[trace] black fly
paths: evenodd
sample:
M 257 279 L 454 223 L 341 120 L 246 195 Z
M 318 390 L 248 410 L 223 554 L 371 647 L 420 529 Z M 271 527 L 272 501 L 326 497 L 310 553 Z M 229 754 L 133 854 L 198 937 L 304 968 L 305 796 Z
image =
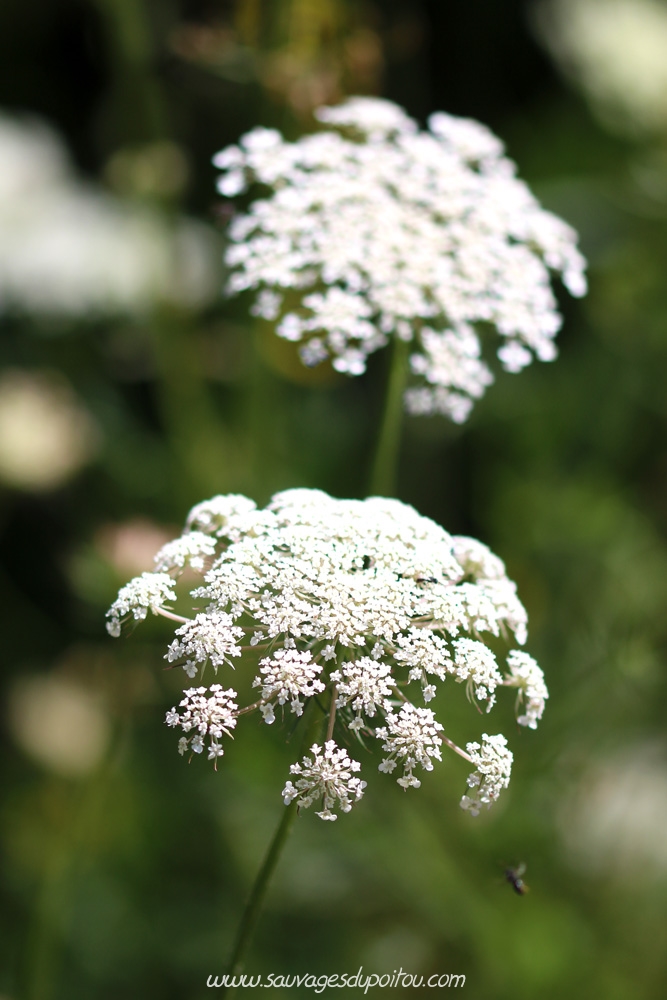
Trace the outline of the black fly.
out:
M 520 895 L 525 895 L 530 889 L 523 880 L 523 876 L 526 870 L 526 865 L 522 863 L 515 867 L 510 867 L 506 868 L 504 873 L 506 881 L 510 884 L 515 892 Z

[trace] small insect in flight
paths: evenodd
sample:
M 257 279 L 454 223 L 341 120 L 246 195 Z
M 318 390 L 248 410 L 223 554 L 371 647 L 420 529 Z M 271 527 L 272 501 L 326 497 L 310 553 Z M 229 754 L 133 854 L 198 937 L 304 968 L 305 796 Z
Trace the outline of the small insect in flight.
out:
M 510 884 L 515 892 L 520 895 L 525 895 L 530 889 L 523 880 L 523 876 L 526 870 L 526 863 L 522 863 L 515 867 L 510 867 L 506 868 L 504 873 L 506 881 Z

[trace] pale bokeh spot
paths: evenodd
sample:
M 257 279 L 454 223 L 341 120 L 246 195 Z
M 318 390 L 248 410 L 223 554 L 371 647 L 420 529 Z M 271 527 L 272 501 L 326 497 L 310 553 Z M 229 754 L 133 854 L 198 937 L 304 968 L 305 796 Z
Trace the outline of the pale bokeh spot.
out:
M 53 372 L 9 369 L 0 378 L 0 478 L 10 485 L 32 491 L 46 491 L 57 487 L 66 481 L 93 457 L 99 441 L 99 433 L 95 422 L 63 377 Z
M 22 750 L 40 764 L 55 773 L 67 777 L 83 777 L 92 771 L 100 762 L 108 746 L 111 733 L 110 721 L 98 697 L 81 685 L 71 680 L 45 674 L 17 680 L 10 691 L 8 702 L 9 728 L 15 741 Z

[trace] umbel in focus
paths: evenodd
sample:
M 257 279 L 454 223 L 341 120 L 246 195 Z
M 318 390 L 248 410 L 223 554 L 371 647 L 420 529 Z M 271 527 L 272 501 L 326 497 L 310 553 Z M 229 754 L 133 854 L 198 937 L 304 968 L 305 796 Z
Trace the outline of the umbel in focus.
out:
M 164 656 L 196 683 L 166 715 L 167 724 L 180 732 L 178 751 L 183 755 L 203 754 L 216 763 L 242 716 L 258 712 L 268 726 L 284 715 L 300 717 L 310 698 L 324 709 L 322 740 L 294 764 L 281 794 L 286 805 L 295 800 L 303 808 L 319 802 L 318 816 L 329 821 L 361 799 L 366 785 L 354 752 L 369 758 L 366 747 L 380 743 L 380 772 L 395 773 L 402 788 L 419 788 L 421 771 L 431 771 L 446 746 L 473 766 L 460 805 L 474 815 L 494 802 L 509 782 L 512 758 L 504 734 L 479 734 L 462 748 L 449 739 L 430 705 L 440 685 L 464 684 L 471 704 L 480 711 L 491 712 L 500 688 L 514 688 L 520 725 L 535 729 L 548 696 L 542 672 L 532 657 L 520 649 L 510 649 L 502 670 L 488 642 L 493 636 L 525 644 L 527 616 L 501 560 L 473 538 L 453 536 L 411 507 L 394 499 L 338 500 L 318 490 L 294 489 L 276 494 L 264 510 L 241 495 L 217 496 L 192 508 L 182 535 L 162 548 L 155 558 L 155 571 L 142 574 L 123 587 L 107 615 L 110 635 L 119 637 L 124 622 L 144 620 L 149 611 L 176 622 L 175 635 Z M 247 665 L 254 673 L 255 700 L 241 705 L 233 680 Z M 201 585 L 177 597 L 177 580 L 186 567 L 201 577 Z M 479 729 L 477 711 L 470 722 Z

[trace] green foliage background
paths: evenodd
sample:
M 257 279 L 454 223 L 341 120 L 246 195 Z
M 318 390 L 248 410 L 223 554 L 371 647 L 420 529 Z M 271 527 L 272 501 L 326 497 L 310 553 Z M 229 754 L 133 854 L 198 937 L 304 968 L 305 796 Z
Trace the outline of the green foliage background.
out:
M 295 135 L 309 126 L 312 101 L 353 92 L 382 93 L 422 120 L 436 108 L 484 120 L 500 135 L 539 199 L 578 228 L 591 265 L 591 295 L 575 305 L 565 297 L 559 361 L 499 378 L 462 429 L 437 419 L 406 421 L 397 495 L 454 532 L 473 534 L 504 558 L 530 615 L 529 649 L 545 669 L 552 697 L 539 731 L 520 734 L 498 708 L 497 730 L 508 732 L 516 761 L 511 788 L 494 812 L 473 821 L 457 807 L 466 771 L 449 759 L 408 796 L 380 774 L 359 808 L 333 825 L 302 815 L 274 881 L 248 965 L 249 972 L 443 972 L 466 973 L 466 991 L 477 1000 L 547 998 L 645 1000 L 663 996 L 667 967 L 666 883 L 667 759 L 665 738 L 667 563 L 667 319 L 665 202 L 636 184 L 636 167 L 662 151 L 605 134 L 576 93 L 567 89 L 529 32 L 526 5 L 516 0 L 375 0 L 367 3 L 315 0 L 5 0 L 0 11 L 0 107 L 42 115 L 63 132 L 81 171 L 106 183 L 105 166 L 114 154 L 167 138 L 187 154 L 191 179 L 177 194 L 138 193 L 168 215 L 181 206 L 225 234 L 217 214 L 211 154 L 259 122 Z M 25 676 L 68 677 L 99 694 L 112 721 L 112 738 L 103 761 L 83 778 L 63 777 L 29 757 L 3 730 L 0 994 L 8 1000 L 198 999 L 207 995 L 206 976 L 222 972 L 243 901 L 282 808 L 279 795 L 293 753 L 283 734 L 246 724 L 216 773 L 201 760 L 186 766 L 162 722 L 180 681 L 161 669 L 167 624 L 150 620 L 130 640 L 110 641 L 103 629 L 103 613 L 125 579 L 100 541 L 106 528 L 141 516 L 172 531 L 192 504 L 216 492 L 244 491 L 263 504 L 279 488 L 310 485 L 340 496 L 364 497 L 386 372 L 386 357 L 375 357 L 365 378 L 351 380 L 304 371 L 271 332 L 249 322 L 246 302 L 218 302 L 194 314 L 158 303 L 150 317 L 64 324 L 9 315 L 0 319 L 0 360 L 6 367 L 57 370 L 66 376 L 100 427 L 102 444 L 95 461 L 59 490 L 35 495 L 8 485 L 0 492 L 4 693 Z M 520 899 L 502 879 L 503 866 L 525 861 L 531 893 Z M 441 713 L 449 731 L 470 737 L 455 703 Z

